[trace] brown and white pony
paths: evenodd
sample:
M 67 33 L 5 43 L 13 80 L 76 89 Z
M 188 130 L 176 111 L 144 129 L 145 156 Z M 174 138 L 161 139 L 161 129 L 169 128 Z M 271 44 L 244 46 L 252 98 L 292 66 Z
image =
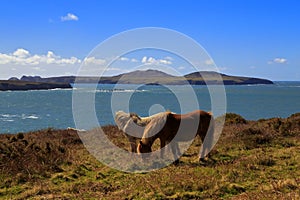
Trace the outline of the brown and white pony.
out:
M 170 142 L 173 155 L 176 161 L 179 158 L 180 154 L 178 146 L 178 142 L 183 141 L 192 141 L 198 134 L 202 141 L 202 150 L 200 155 L 199 160 L 203 158 L 210 149 L 212 145 L 213 141 L 214 125 L 214 119 L 211 113 L 200 110 L 196 110 L 186 114 L 176 114 L 169 112 L 165 112 L 165 119 L 153 118 L 146 126 L 141 140 L 137 148 L 137 153 L 148 153 L 152 151 L 151 147 L 155 140 L 159 137 L 161 144 L 161 149 Z M 161 117 L 161 115 L 157 117 Z M 208 136 L 206 140 L 206 136 Z
M 152 119 L 156 119 L 158 118 L 162 120 L 164 120 L 159 116 L 165 115 L 164 112 L 160 113 L 147 117 L 141 117 L 139 116 L 135 113 L 126 113 L 122 111 L 117 111 L 115 117 L 115 121 L 119 129 L 123 131 L 128 140 L 129 140 L 131 148 L 131 152 L 136 152 L 137 150 L 137 146 L 136 141 L 141 139 L 143 135 L 146 125 L 150 123 Z

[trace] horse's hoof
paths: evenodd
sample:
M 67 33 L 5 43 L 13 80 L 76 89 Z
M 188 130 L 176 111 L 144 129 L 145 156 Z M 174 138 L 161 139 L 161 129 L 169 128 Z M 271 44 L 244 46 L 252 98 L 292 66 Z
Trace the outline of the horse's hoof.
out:
M 179 159 L 178 159 L 174 161 L 174 165 L 179 165 L 179 161 L 180 163 Z
M 207 160 L 207 158 L 204 158 L 200 157 L 199 160 L 199 162 L 206 162 Z

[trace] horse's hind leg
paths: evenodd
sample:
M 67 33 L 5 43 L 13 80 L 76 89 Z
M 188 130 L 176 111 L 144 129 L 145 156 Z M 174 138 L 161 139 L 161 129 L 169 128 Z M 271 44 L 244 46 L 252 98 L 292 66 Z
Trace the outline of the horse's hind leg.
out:
M 178 160 L 181 154 L 180 150 L 179 145 L 178 143 L 175 143 L 177 155 L 178 156 Z
M 171 144 L 172 154 L 173 152 L 174 160 L 175 160 L 174 163 L 177 164 L 179 163 L 179 159 L 181 154 L 180 155 L 180 151 L 179 147 L 178 142 L 173 141 Z
M 202 145 L 199 156 L 199 161 L 202 162 L 207 160 L 209 155 L 208 155 L 211 150 L 213 146 L 215 134 L 214 136 L 214 122 L 213 120 L 211 121 L 212 125 L 209 128 L 205 137 L 201 137 L 202 143 Z

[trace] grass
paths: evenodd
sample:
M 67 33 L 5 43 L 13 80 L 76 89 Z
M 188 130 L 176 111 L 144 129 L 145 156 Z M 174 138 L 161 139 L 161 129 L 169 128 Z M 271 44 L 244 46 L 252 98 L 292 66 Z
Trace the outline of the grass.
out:
M 206 163 L 199 164 L 197 160 L 201 141 L 197 138 L 181 158 L 178 165 L 173 164 L 159 170 L 148 173 L 134 174 L 122 172 L 109 168 L 98 161 L 86 150 L 75 130 L 60 130 L 48 129 L 26 133 L 20 133 L 11 135 L 5 134 L 0 134 L 0 199 L 276 199 L 300 199 L 300 114 L 295 114 L 285 119 L 277 118 L 248 121 L 235 114 L 228 114 L 223 132 L 218 142 L 212 151 Z M 114 126 L 107 126 L 102 128 L 113 143 L 124 149 L 129 149 L 129 144 L 121 132 Z

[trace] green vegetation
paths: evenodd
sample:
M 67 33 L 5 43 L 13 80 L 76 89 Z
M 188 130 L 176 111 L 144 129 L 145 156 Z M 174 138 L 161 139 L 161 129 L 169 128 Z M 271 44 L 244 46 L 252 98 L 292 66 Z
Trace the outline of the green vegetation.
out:
M 134 174 L 117 171 L 102 164 L 89 154 L 82 144 L 75 130 L 59 130 L 47 129 L 34 132 L 13 134 L 0 134 L 0 199 L 300 199 L 300 113 L 285 119 L 278 118 L 264 119 L 257 121 L 248 121 L 235 114 L 228 114 L 223 132 L 218 142 L 212 151 L 207 161 L 199 164 L 197 160 L 201 143 L 198 137 L 193 144 L 183 156 L 177 166 L 173 164 L 160 170 L 142 174 Z M 129 144 L 122 133 L 114 126 L 107 126 L 102 128 L 111 140 L 121 148 L 129 149 Z

